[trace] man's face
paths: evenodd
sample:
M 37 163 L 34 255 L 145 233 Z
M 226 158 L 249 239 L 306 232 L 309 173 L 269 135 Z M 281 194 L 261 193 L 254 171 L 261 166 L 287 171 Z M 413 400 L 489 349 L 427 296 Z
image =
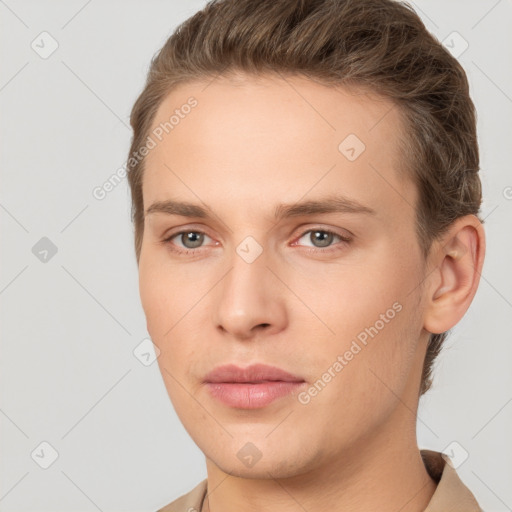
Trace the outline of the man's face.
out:
M 401 122 L 397 108 L 381 97 L 326 87 L 302 78 L 245 78 L 234 82 L 224 78 L 205 83 L 183 84 L 173 90 L 159 109 L 151 129 L 159 127 L 180 109 L 168 134 L 160 128 L 152 137 L 157 144 L 148 154 L 143 182 L 144 208 L 169 200 L 190 203 L 208 209 L 208 217 L 171 214 L 155 210 L 146 216 L 140 260 L 140 291 L 149 334 L 161 353 L 158 360 L 167 391 L 185 428 L 205 455 L 223 471 L 249 477 L 284 477 L 302 473 L 359 452 L 362 460 L 365 448 L 399 440 L 401 434 L 414 432 L 420 376 L 428 333 L 423 329 L 421 286 L 424 267 L 414 228 L 417 191 L 409 180 L 399 179 L 397 139 Z M 272 382 L 263 374 L 236 384 L 226 375 L 213 384 L 206 374 L 228 363 L 243 369 L 256 363 L 277 367 L 295 376 L 295 383 Z M 370 211 L 296 212 L 275 218 L 276 207 L 337 197 L 363 205 Z M 192 108 L 182 108 L 192 95 L 198 103 Z

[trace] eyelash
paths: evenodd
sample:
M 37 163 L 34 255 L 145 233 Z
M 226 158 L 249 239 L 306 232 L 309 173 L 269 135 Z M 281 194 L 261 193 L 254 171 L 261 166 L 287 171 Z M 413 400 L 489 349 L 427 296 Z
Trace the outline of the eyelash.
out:
M 171 243 L 171 240 L 177 236 L 189 233 L 202 234 L 208 236 L 204 231 L 190 229 L 188 230 L 183 230 L 172 234 L 163 240 L 162 243 L 169 246 L 173 252 L 185 255 L 196 254 L 205 247 L 201 247 L 194 249 L 181 249 Z M 351 239 L 334 231 L 317 227 L 318 228 L 311 228 L 303 232 L 297 239 L 298 240 L 308 233 L 313 232 L 319 232 L 339 237 L 341 241 L 342 246 L 351 242 Z M 331 246 L 324 249 L 320 248 L 306 248 L 307 252 L 318 253 L 328 253 L 340 250 L 342 249 Z

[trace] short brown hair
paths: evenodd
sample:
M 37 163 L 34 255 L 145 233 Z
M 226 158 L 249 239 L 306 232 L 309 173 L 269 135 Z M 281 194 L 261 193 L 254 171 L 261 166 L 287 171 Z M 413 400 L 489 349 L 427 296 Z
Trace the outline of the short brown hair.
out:
M 130 152 L 132 156 L 144 144 L 159 106 L 173 88 L 181 83 L 239 72 L 252 74 L 279 73 L 300 75 L 324 84 L 354 86 L 372 91 L 386 97 L 399 107 L 407 131 L 396 138 L 403 156 L 402 165 L 418 188 L 419 198 L 416 210 L 416 233 L 425 259 L 433 241 L 442 235 L 457 218 L 469 214 L 478 215 L 482 200 L 475 112 L 466 75 L 461 65 L 426 28 L 409 3 L 390 0 L 214 0 L 179 26 L 152 60 L 145 86 L 133 107 L 130 120 L 134 132 Z M 129 158 L 127 168 L 132 197 L 132 218 L 135 230 L 135 253 L 139 263 L 144 226 L 144 210 L 142 190 L 144 159 Z M 420 390 L 420 396 L 431 387 L 433 364 L 449 331 L 439 334 L 431 334 L 424 364 Z

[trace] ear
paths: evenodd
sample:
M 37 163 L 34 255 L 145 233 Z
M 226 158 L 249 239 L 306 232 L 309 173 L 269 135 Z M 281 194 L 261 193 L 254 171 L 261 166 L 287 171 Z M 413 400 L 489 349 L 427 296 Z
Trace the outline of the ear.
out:
M 485 253 L 485 234 L 482 223 L 475 215 L 467 215 L 454 221 L 447 232 L 438 240 L 433 243 L 429 256 L 429 276 L 425 291 L 424 328 L 431 333 L 442 333 L 450 329 L 459 322 L 470 306 L 479 284 Z

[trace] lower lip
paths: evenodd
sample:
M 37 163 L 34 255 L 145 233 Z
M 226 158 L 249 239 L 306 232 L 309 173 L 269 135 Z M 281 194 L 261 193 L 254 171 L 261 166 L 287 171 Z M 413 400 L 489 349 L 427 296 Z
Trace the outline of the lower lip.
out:
M 227 405 L 232 407 L 246 409 L 255 409 L 264 407 L 268 405 L 278 398 L 289 395 L 305 384 L 304 382 L 268 381 L 254 384 L 244 383 L 206 383 L 211 395 Z

